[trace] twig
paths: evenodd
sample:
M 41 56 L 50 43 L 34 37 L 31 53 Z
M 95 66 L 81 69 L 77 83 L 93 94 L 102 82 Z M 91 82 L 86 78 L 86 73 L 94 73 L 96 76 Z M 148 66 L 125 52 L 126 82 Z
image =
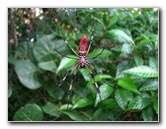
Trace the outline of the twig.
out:
M 13 35 L 15 43 L 15 50 L 17 48 L 18 44 L 18 40 L 16 32 L 16 28 L 15 23 L 13 18 L 12 11 L 13 10 L 9 9 L 10 18 L 13 30 Z
M 89 119 L 87 120 L 91 120 L 91 117 L 86 113 L 82 111 L 78 112 L 84 115 Z
M 57 117 L 56 117 L 51 120 L 49 121 L 55 121 L 59 118 Z

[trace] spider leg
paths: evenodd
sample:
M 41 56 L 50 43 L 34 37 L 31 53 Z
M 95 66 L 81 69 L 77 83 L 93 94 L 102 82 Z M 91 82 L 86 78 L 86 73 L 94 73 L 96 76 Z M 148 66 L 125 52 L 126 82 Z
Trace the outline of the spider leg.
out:
M 88 50 L 86 56 L 88 54 L 93 40 L 94 34 L 94 24 L 93 22 L 92 29 L 91 38 L 90 38 Z M 92 14 L 92 16 L 94 20 L 94 16 Z
M 78 64 L 77 67 L 73 75 L 71 80 L 70 85 L 68 92 L 68 97 L 67 110 L 69 105 L 71 95 L 72 93 L 72 86 L 74 81 L 76 77 L 76 75 L 78 68 Z
M 79 58 L 70 57 L 63 54 L 54 48 L 55 51 L 61 55 L 67 58 L 73 59 L 77 59 Z
M 100 102 L 102 100 L 101 97 L 100 93 L 101 93 L 97 83 L 95 79 L 93 71 L 92 71 L 89 66 L 88 64 L 88 68 L 90 72 L 92 78 L 93 78 L 97 92 L 98 96 L 99 94 Z
M 66 78 L 71 72 L 71 70 L 72 72 L 76 65 L 77 66 L 78 66 L 78 62 L 76 63 L 69 69 L 67 73 L 64 77 L 60 82 L 58 86 L 59 89 L 60 87 L 64 82 Z
M 88 59 L 93 58 L 95 58 L 102 54 L 105 48 L 105 46 L 100 53 L 95 56 L 89 57 L 87 57 Z
M 93 23 L 92 28 L 91 38 L 89 42 L 89 45 L 88 50 L 86 56 L 88 54 L 93 40 L 94 36 L 94 15 L 92 15 L 93 19 Z M 95 58 L 102 54 L 105 48 L 105 45 L 104 47 L 100 53 L 95 56 L 89 57 L 86 58 Z
M 98 75 L 99 75 L 99 76 L 104 83 L 112 87 L 104 78 L 100 75 L 94 67 L 90 64 L 89 64 L 92 69 L 92 72 Z
M 79 56 L 76 52 L 71 46 L 66 39 L 62 34 L 59 30 L 59 32 L 60 34 L 65 43 L 69 46 L 72 51 L 78 56 Z

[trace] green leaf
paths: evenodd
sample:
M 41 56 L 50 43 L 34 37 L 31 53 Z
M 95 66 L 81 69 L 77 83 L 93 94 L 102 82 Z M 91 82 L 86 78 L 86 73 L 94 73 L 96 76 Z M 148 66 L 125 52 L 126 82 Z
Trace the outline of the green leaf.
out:
M 51 72 L 56 72 L 57 67 L 55 63 L 56 59 L 56 58 L 55 54 L 50 54 L 52 53 L 48 54 L 42 57 L 39 63 L 38 64 L 39 67 L 44 70 L 53 71 Z
M 130 91 L 122 89 L 117 89 L 119 90 L 116 90 L 115 94 L 115 98 L 119 106 L 124 110 L 126 109 L 127 103 L 133 99 L 132 93 Z
M 90 105 L 94 102 L 93 101 L 87 98 L 83 98 L 81 99 L 80 99 L 74 104 L 73 109 L 85 107 Z
M 143 116 L 144 121 L 152 121 L 153 119 L 153 112 L 151 107 L 147 107 L 149 108 L 143 109 L 142 114 L 142 118 Z
M 55 52 L 54 48 L 56 48 L 56 50 L 57 50 L 62 53 L 62 52 L 66 52 L 70 50 L 69 49 L 67 45 L 65 44 L 63 40 L 56 40 L 56 37 L 53 35 L 48 35 L 44 36 L 38 39 L 37 42 L 34 47 L 33 50 L 34 55 L 37 61 L 39 61 L 43 58 L 42 57 L 50 53 L 52 53 L 59 54 Z
M 102 102 L 102 106 L 103 104 L 105 108 L 109 108 L 113 109 L 118 107 L 118 105 L 115 99 L 107 99 L 103 101 Z
M 128 61 L 130 60 L 126 61 L 123 61 L 118 64 L 116 74 L 115 79 L 118 79 L 126 76 L 125 75 L 122 71 L 123 71 L 130 68 L 134 66 L 134 65 L 133 61 Z
M 158 35 L 153 33 L 144 33 L 140 35 L 145 39 L 154 41 L 158 41 Z
M 102 120 L 104 119 L 100 117 L 102 116 L 103 117 L 102 113 L 103 115 L 103 110 L 104 109 L 100 108 L 98 109 L 97 109 L 93 115 L 92 120 Z
M 15 70 L 20 81 L 24 86 L 30 89 L 36 89 L 41 87 L 43 82 L 42 77 L 39 75 L 38 70 L 34 64 L 29 60 L 24 60 L 22 61 L 18 61 L 15 66 Z
M 104 117 L 104 115 L 106 115 L 106 114 L 103 114 L 103 108 L 100 108 L 96 110 L 95 113 L 93 114 L 92 120 L 97 121 L 98 120 L 98 121 L 102 121 L 103 119 L 102 117 Z M 107 115 L 108 115 L 108 114 Z M 101 116 L 102 116 L 102 117 Z
M 41 121 L 43 118 L 43 113 L 40 107 L 36 104 L 27 104 L 23 107 L 22 107 L 18 110 L 16 112 L 13 118 L 15 121 Z
M 8 63 L 15 65 L 17 62 L 18 61 L 20 60 L 15 58 L 11 55 L 9 55 L 8 58 Z
M 101 51 L 102 53 L 102 54 L 97 57 L 107 57 L 111 55 L 112 55 L 111 51 L 104 49 L 104 51 L 102 52 L 103 49 L 96 49 L 94 50 L 88 54 L 88 57 L 95 56 L 99 54 Z
M 139 56 L 135 55 L 134 58 L 134 60 L 137 66 L 143 65 L 143 59 Z
M 96 110 L 95 111 L 93 114 L 92 116 L 91 114 L 92 118 L 91 120 L 94 121 L 110 121 L 115 120 L 115 118 L 114 114 L 115 116 L 114 112 L 115 114 L 114 110 L 105 110 L 105 108 L 99 108 Z
M 116 47 L 111 48 L 111 50 L 115 51 L 119 53 L 120 53 L 122 48 L 119 44 L 119 46 L 114 46 Z
M 143 47 L 147 44 L 148 44 L 154 40 L 144 39 L 142 40 L 139 42 L 138 42 L 137 46 L 139 49 L 143 49 Z
M 147 91 L 158 90 L 158 82 L 156 81 L 151 81 L 153 82 L 148 82 L 142 85 L 140 89 L 138 90 L 141 91 Z
M 68 110 L 73 108 L 73 105 L 69 104 L 63 104 L 59 109 L 60 111 L 64 110 Z
M 134 92 L 140 94 L 140 93 L 137 89 L 134 83 L 134 80 L 128 77 L 123 77 L 125 78 L 120 78 L 118 81 L 118 85 L 121 86 L 121 87 Z
M 108 79 L 113 78 L 109 75 L 105 74 L 99 74 L 103 77 L 101 78 Z M 86 87 L 88 87 L 93 84 L 94 84 L 94 81 L 92 77 L 91 80 L 87 83 Z M 101 81 L 101 79 L 99 75 L 96 75 L 95 78 L 96 82 Z
M 156 98 L 154 98 L 154 102 L 153 103 L 154 109 L 158 115 L 158 99 Z
M 62 111 L 62 113 L 67 115 L 68 116 L 73 120 L 78 121 L 83 121 L 87 119 L 87 118 L 82 115 L 77 114 L 72 112 L 66 111 Z
M 77 61 L 78 60 L 64 57 L 61 61 L 59 66 L 58 67 L 57 71 L 55 72 L 57 73 L 61 70 L 65 68 L 69 67 L 75 64 Z M 75 56 L 69 56 L 72 57 L 77 57 Z
M 129 110 L 132 109 L 136 109 L 141 110 L 147 106 L 150 102 L 149 98 L 144 98 L 141 96 L 136 96 L 129 104 L 127 109 Z
M 99 25 L 103 28 L 105 28 L 105 26 L 102 20 L 95 17 L 94 16 L 94 20 L 95 20 L 99 23 L 101 24 Z
M 139 66 L 123 71 L 123 73 L 129 73 L 130 74 L 139 76 L 149 78 L 154 77 L 158 77 L 158 72 L 157 72 L 150 67 L 146 66 Z
M 108 98 L 111 94 L 113 92 L 113 88 L 104 83 L 104 84 L 99 87 L 100 91 L 101 99 L 100 101 L 100 98 L 98 94 L 96 92 L 96 100 L 95 105 L 96 107 L 98 103 L 102 101 L 101 100 L 104 100 Z
M 144 46 L 149 44 L 150 46 L 151 44 L 151 47 L 155 48 L 156 51 L 158 48 L 158 35 L 157 34 L 149 33 L 143 33 L 145 34 L 141 34 L 140 38 L 144 40 L 141 40 L 137 45 L 138 48 L 142 49 Z
M 27 56 L 28 44 L 28 42 L 20 42 L 18 45 L 16 52 L 18 56 L 18 57 L 23 58 L 25 56 Z
M 90 79 L 90 74 L 89 69 L 85 69 L 87 68 L 83 69 L 79 69 L 80 72 L 86 81 L 89 81 Z
M 111 34 L 110 35 L 110 37 L 116 41 L 122 43 L 133 43 L 134 45 L 134 42 L 131 36 L 127 35 L 123 30 L 117 29 L 112 29 L 114 30 L 110 30 L 105 33 Z
M 112 16 L 114 17 L 110 18 L 110 20 L 108 24 L 108 28 L 112 26 L 117 22 L 118 18 L 117 16 Z
M 126 56 L 126 55 L 131 53 L 133 49 L 133 46 L 129 44 L 125 43 L 122 45 L 122 50 L 121 48 L 122 54 Z
M 12 88 L 12 84 L 8 84 L 8 98 L 10 98 L 12 94 L 13 89 Z
M 56 100 L 62 100 L 62 98 L 63 98 L 65 93 L 63 89 L 59 88 L 57 87 L 59 86 L 54 85 L 51 83 L 52 84 L 48 83 L 50 84 L 46 85 L 46 89 L 51 97 L 52 97 Z
M 152 57 L 150 57 L 149 61 L 149 65 L 151 68 L 157 72 L 158 70 L 158 62 L 156 58 Z
M 45 104 L 42 108 L 44 112 L 50 115 L 55 116 L 59 116 L 59 112 L 60 113 L 58 109 L 59 109 L 59 106 L 56 105 L 50 102 L 47 102 L 46 105 Z
M 16 52 L 18 56 L 18 57 L 22 58 L 30 56 L 29 53 L 32 47 L 33 47 L 33 43 L 31 42 L 20 42 L 18 45 Z

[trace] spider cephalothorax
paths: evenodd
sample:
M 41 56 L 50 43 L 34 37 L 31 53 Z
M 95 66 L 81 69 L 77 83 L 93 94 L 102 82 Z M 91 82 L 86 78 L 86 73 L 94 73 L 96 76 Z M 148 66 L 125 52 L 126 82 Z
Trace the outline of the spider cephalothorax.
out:
M 75 79 L 78 68 L 78 67 L 83 68 L 87 67 L 88 68 L 92 78 L 93 78 L 96 89 L 98 94 L 101 100 L 100 92 L 99 88 L 94 76 L 95 74 L 99 75 L 99 76 L 102 80 L 105 83 L 109 85 L 106 80 L 103 79 L 101 75 L 97 72 L 93 66 L 89 63 L 88 58 L 95 58 L 99 56 L 104 51 L 104 47 L 103 49 L 100 53 L 95 56 L 91 57 L 85 57 L 88 55 L 92 42 L 94 35 L 94 27 L 91 28 L 93 28 L 91 36 L 89 43 L 89 46 L 88 43 L 88 37 L 85 35 L 82 36 L 80 40 L 78 52 L 78 55 L 77 53 L 71 46 L 66 39 L 62 34 L 60 31 L 60 34 L 65 43 L 70 47 L 74 54 L 78 56 L 78 58 L 73 58 L 78 60 L 71 68 L 64 77 L 61 81 L 58 86 L 59 89 L 60 87 L 63 83 L 66 78 L 71 72 L 72 71 L 75 69 L 73 76 L 71 80 L 70 85 L 68 92 L 68 102 L 70 98 L 71 97 L 72 89 L 72 85 Z M 56 51 L 63 56 L 68 57 L 66 58 L 71 58 L 73 57 L 66 56 L 55 49 L 55 51 Z

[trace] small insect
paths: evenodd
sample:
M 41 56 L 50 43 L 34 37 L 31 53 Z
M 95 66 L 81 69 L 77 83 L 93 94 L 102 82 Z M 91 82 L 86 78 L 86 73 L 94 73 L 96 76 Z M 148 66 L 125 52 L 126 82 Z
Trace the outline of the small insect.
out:
M 90 74 L 94 81 L 95 86 L 100 99 L 101 100 L 100 90 L 96 81 L 94 75 L 99 75 L 99 76 L 103 82 L 109 85 L 106 80 L 102 78 L 102 77 L 93 66 L 89 63 L 88 59 L 91 58 L 95 58 L 102 54 L 104 50 L 104 47 L 101 52 L 95 56 L 89 57 L 87 57 L 88 54 L 93 40 L 94 34 L 94 25 L 92 28 L 92 32 L 91 37 L 89 43 L 89 47 L 88 44 L 88 37 L 85 35 L 82 36 L 80 40 L 79 46 L 78 53 L 73 49 L 66 39 L 62 34 L 60 31 L 60 34 L 61 36 L 64 41 L 70 48 L 73 52 L 74 54 L 78 56 L 78 58 L 75 58 L 67 56 L 61 53 L 55 49 L 54 50 L 63 56 L 68 57 L 66 58 L 71 58 L 79 60 L 68 70 L 68 71 L 66 75 L 64 77 L 60 82 L 58 86 L 59 89 L 64 82 L 66 78 L 71 72 L 72 71 L 75 69 L 74 73 L 71 80 L 68 92 L 68 102 L 67 109 L 69 104 L 69 103 L 72 92 L 72 87 L 74 80 L 75 80 L 77 71 L 79 67 L 82 68 L 83 68 L 87 67 L 89 70 Z

